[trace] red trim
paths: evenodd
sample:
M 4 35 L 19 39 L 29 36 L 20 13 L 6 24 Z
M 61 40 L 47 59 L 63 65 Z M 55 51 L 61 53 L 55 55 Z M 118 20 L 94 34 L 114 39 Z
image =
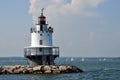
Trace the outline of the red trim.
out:
M 45 18 L 40 18 L 40 21 L 45 21 Z

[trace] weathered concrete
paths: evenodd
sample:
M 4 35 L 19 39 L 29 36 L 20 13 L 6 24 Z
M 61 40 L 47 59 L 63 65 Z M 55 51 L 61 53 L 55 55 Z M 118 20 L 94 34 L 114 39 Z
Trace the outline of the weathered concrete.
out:
M 53 74 L 68 73 L 80 73 L 84 71 L 74 66 L 68 65 L 69 66 L 61 65 L 41 65 L 37 66 L 23 65 L 16 65 L 12 66 L 0 66 L 0 74 Z

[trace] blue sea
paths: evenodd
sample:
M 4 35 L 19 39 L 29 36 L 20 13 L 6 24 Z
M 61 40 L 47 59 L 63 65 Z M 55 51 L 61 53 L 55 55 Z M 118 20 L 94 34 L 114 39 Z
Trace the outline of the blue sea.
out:
M 69 74 L 71 73 L 67 74 L 16 74 L 12 75 L 14 74 L 8 75 L 0 75 L 0 80 L 120 80 L 120 57 L 112 58 L 108 58 L 100 57 L 94 58 L 96 57 L 92 58 L 93 57 L 89 58 L 73 57 L 60 57 L 62 58 L 58 58 L 55 60 L 56 64 L 63 64 L 68 65 L 66 64 L 73 65 L 74 65 L 78 67 L 83 70 L 84 70 L 84 73 L 75 73 Z M 22 57 L 2 57 L 4 58 L 0 58 L 0 66 L 5 65 L 27 65 L 28 63 L 27 59 Z

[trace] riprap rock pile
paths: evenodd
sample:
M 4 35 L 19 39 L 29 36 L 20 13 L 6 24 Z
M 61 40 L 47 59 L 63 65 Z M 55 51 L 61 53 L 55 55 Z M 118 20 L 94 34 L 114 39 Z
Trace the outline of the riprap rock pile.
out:
M 41 65 L 37 66 L 23 65 L 15 65 L 13 66 L 0 66 L 0 74 L 53 74 L 68 73 L 77 73 L 84 72 L 82 70 L 74 66 L 68 65 L 69 66 L 61 65 Z

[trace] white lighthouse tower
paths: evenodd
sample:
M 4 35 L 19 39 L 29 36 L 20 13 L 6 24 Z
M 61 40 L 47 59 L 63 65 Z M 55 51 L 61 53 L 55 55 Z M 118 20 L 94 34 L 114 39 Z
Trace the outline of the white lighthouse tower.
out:
M 48 24 L 46 24 L 46 18 L 43 14 L 43 12 L 44 8 L 43 10 L 42 8 L 40 17 L 38 17 L 38 24 L 36 24 L 35 28 L 31 28 L 31 46 L 25 47 L 24 50 L 24 54 L 25 52 L 24 56 L 29 59 L 29 63 L 32 65 L 54 65 L 54 61 L 56 57 L 59 57 L 59 47 L 53 46 L 52 43 L 52 37 L 53 29 L 52 27 L 48 27 Z

